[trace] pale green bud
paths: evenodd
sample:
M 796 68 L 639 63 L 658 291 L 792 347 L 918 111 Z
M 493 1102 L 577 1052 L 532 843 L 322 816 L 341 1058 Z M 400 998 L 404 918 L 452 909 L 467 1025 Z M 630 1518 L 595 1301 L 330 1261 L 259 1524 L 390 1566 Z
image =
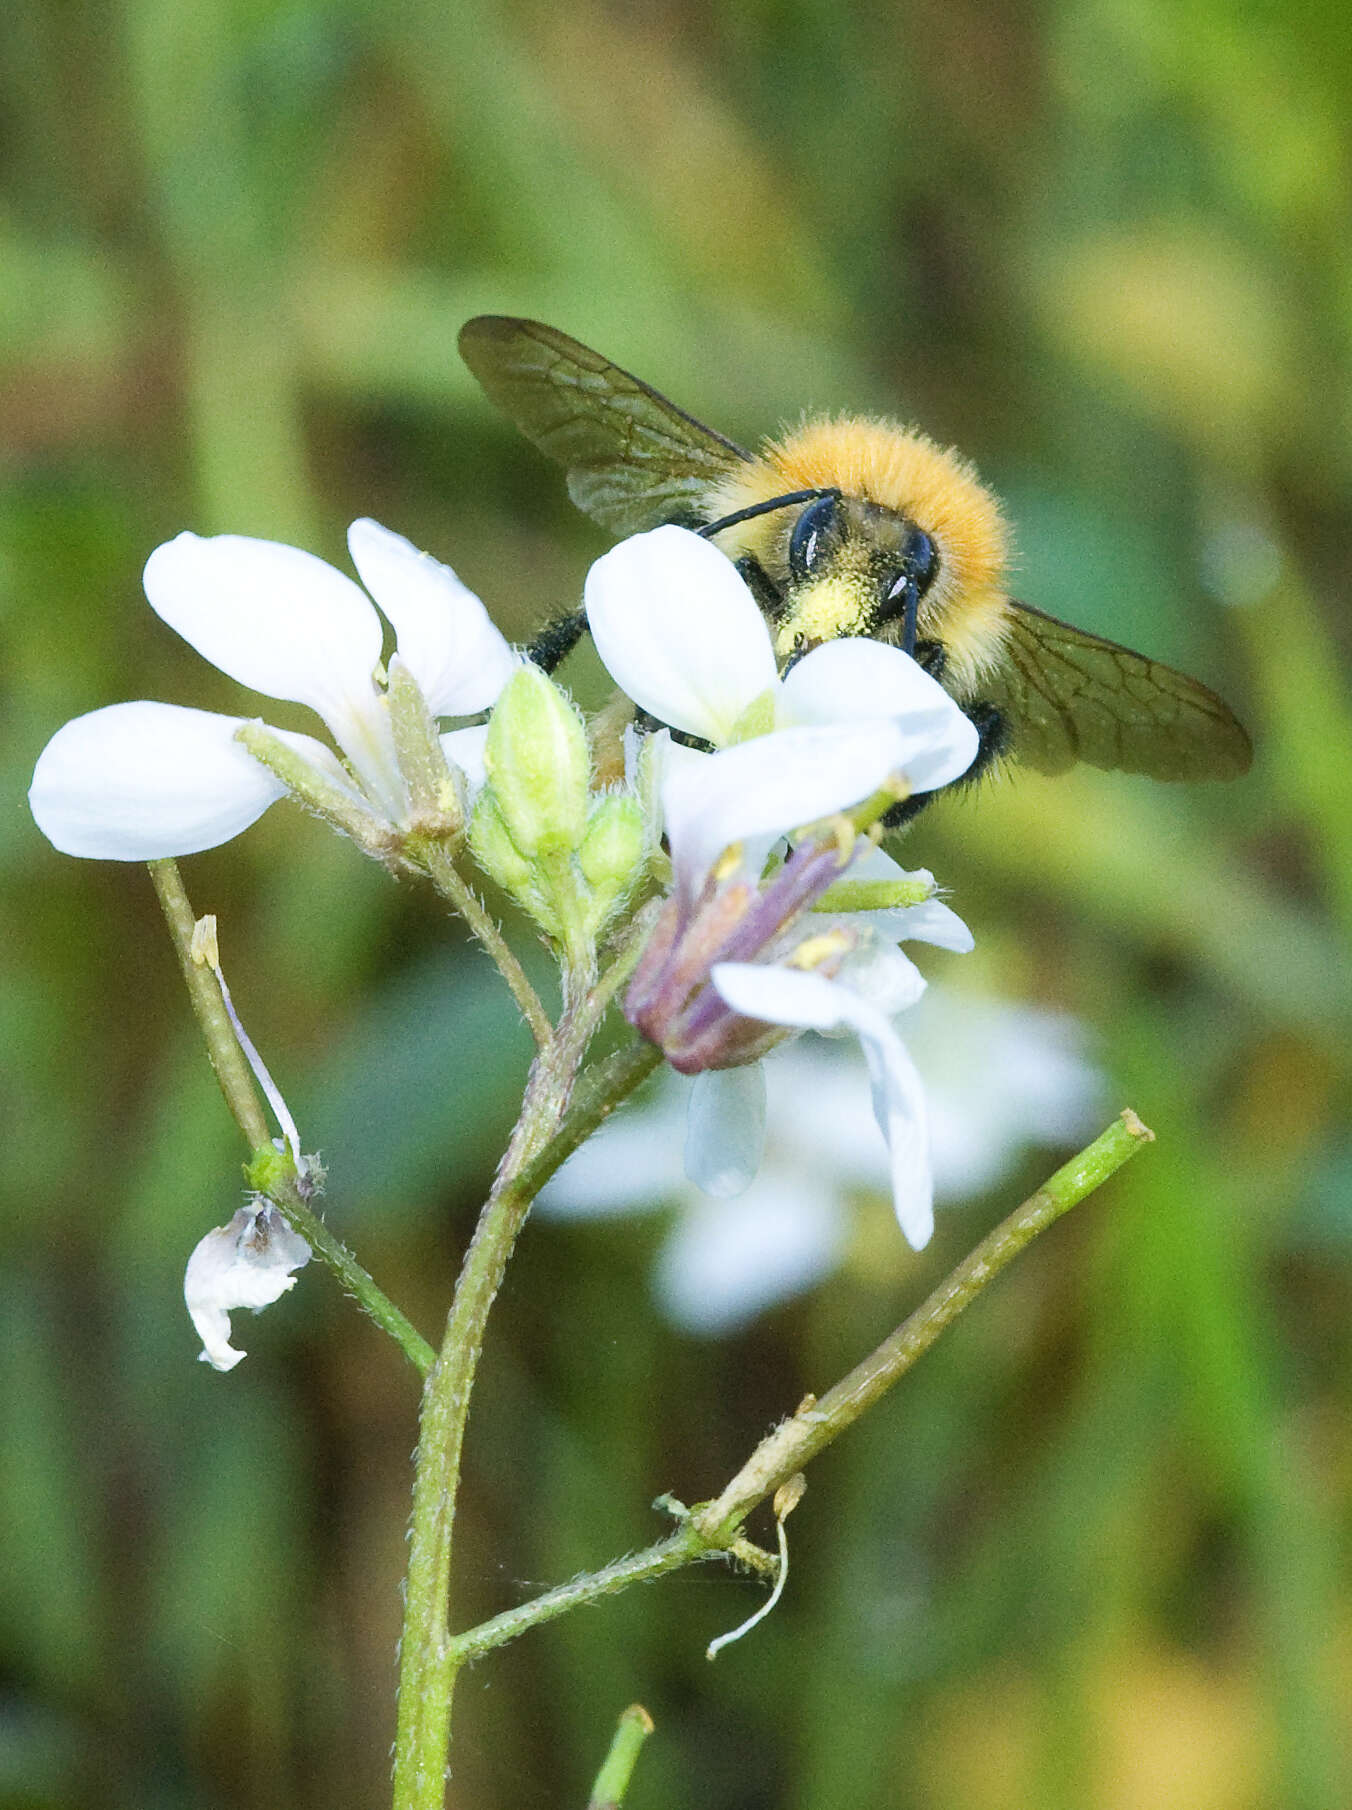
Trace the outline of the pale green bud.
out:
M 631 889 L 639 875 L 645 855 L 645 830 L 642 810 L 636 798 L 626 793 L 613 793 L 595 801 L 579 855 L 579 866 L 591 893 L 587 913 L 590 929 L 598 930 L 616 904 Z
M 509 831 L 492 791 L 484 790 L 477 799 L 471 818 L 469 840 L 471 850 L 480 867 L 506 892 L 520 903 L 550 935 L 558 935 L 560 927 L 557 911 L 538 884 L 534 865 L 522 856 Z
M 519 854 L 528 860 L 560 851 L 576 851 L 585 835 L 588 803 L 589 755 L 583 718 L 561 690 L 534 665 L 520 666 L 501 693 L 490 720 L 485 753 L 486 770 L 503 822 Z

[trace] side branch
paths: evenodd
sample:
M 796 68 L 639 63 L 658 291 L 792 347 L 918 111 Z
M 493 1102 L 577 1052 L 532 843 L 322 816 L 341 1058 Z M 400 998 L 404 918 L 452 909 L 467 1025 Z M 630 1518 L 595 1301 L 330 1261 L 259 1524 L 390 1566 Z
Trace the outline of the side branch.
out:
M 902 1376 L 985 1287 L 1031 1241 L 1123 1165 L 1154 1135 L 1129 1108 L 1093 1143 L 1063 1167 L 985 1238 L 906 1321 L 823 1397 L 799 1410 L 766 1438 L 717 1499 L 696 1509 L 691 1517 L 702 1536 L 718 1544 L 734 1534 L 749 1513 L 837 1437 Z

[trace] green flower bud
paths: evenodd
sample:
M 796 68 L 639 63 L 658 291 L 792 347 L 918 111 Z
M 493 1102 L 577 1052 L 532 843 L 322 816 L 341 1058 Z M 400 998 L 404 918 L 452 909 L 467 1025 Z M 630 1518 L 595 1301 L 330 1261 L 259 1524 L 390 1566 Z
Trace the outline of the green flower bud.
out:
M 644 824 L 638 800 L 628 793 L 612 793 L 597 800 L 592 809 L 579 853 L 579 863 L 584 878 L 593 889 L 608 887 L 617 890 L 628 885 L 644 854 Z
M 560 929 L 557 910 L 537 883 L 535 867 L 522 856 L 511 835 L 492 791 L 486 790 L 479 795 L 471 819 L 469 839 L 471 851 L 482 869 L 529 912 L 548 934 L 557 935 Z
M 519 855 L 530 861 L 542 855 L 576 851 L 585 835 L 588 803 L 589 757 L 584 722 L 575 707 L 544 673 L 529 663 L 518 669 L 502 692 L 490 720 L 484 761 L 501 819 Z

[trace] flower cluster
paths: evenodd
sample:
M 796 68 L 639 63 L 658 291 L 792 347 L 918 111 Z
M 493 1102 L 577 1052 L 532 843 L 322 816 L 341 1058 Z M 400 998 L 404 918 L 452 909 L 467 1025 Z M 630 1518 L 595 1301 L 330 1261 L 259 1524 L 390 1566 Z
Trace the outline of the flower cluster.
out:
M 530 912 L 571 975 L 594 973 L 598 949 L 631 899 L 663 885 L 624 1003 L 627 1017 L 682 1072 L 696 1076 L 686 1146 L 690 1175 L 715 1197 L 744 1190 L 760 1166 L 766 1120 L 760 1057 L 802 1031 L 856 1036 L 865 1057 L 899 1222 L 917 1249 L 932 1232 L 932 1186 L 922 1086 L 893 1022 L 926 984 L 898 944 L 915 938 L 962 951 L 972 940 L 925 873 L 907 873 L 878 849 L 878 826 L 893 803 L 958 779 L 977 753 L 973 724 L 907 654 L 866 639 L 841 639 L 813 650 L 780 676 L 768 627 L 733 565 L 698 535 L 667 527 L 620 544 L 591 568 L 584 597 L 595 645 L 616 682 L 655 730 L 629 733 L 626 783 L 597 787 L 585 723 L 556 685 L 513 651 L 453 572 L 369 520 L 349 531 L 350 554 L 367 590 L 308 553 L 264 541 L 183 534 L 150 556 L 144 580 L 151 607 L 209 660 L 247 688 L 314 708 L 334 745 L 247 719 L 147 701 L 109 706 L 65 724 L 39 757 L 29 798 L 38 824 L 58 849 L 83 856 L 149 861 L 214 846 L 241 831 L 286 792 L 355 838 L 370 855 L 415 865 L 432 839 L 455 861 L 471 858 Z M 212 1363 L 234 1363 L 223 1308 L 276 1298 L 309 1251 L 261 1207 L 202 1241 L 189 1268 L 189 1298 Z M 395 633 L 388 660 L 379 606 Z

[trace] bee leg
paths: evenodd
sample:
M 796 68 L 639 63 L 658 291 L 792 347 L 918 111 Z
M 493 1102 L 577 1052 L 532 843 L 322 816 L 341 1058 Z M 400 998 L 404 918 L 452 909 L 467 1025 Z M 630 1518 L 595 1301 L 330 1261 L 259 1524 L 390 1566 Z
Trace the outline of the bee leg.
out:
M 579 641 L 587 626 L 586 611 L 580 608 L 552 621 L 526 649 L 529 659 L 545 672 L 552 674 Z
M 947 651 L 943 643 L 933 640 L 921 640 L 916 643 L 913 656 L 917 662 L 928 675 L 938 681 L 942 680 L 947 664 Z
M 782 615 L 785 603 L 783 592 L 768 575 L 758 560 L 753 555 L 745 555 L 735 561 L 736 569 L 746 583 L 762 613 L 771 620 L 777 620 Z
M 963 706 L 964 713 L 978 730 L 978 751 L 967 771 L 949 787 L 940 788 L 945 791 L 959 786 L 963 787 L 980 778 L 995 765 L 1007 749 L 1009 741 L 1008 725 L 1004 713 L 986 701 Z M 894 830 L 908 823 L 928 805 L 937 793 L 927 792 L 906 799 L 887 812 L 882 820 L 885 829 Z

